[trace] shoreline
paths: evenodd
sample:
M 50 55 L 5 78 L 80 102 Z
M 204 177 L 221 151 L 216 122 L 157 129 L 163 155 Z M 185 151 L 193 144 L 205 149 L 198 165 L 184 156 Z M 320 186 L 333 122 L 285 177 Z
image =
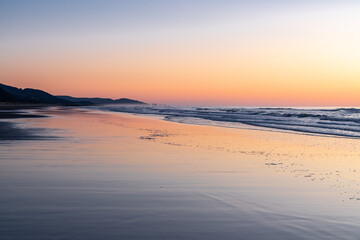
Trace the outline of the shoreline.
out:
M 352 108 L 326 109 L 312 109 L 290 108 L 252 108 L 240 107 L 236 108 L 220 107 L 207 108 L 187 107 L 181 107 L 175 108 L 167 106 L 132 107 L 127 105 L 127 107 L 112 105 L 90 108 L 88 109 L 96 109 L 105 111 L 120 112 L 134 114 L 147 115 L 161 117 L 169 121 L 191 124 L 218 126 L 230 128 L 243 128 L 244 125 L 248 128 L 263 129 L 267 129 L 280 132 L 286 132 L 315 135 L 330 136 L 356 139 L 360 139 L 360 133 L 358 130 L 360 126 L 357 120 L 357 114 L 358 110 Z
M 146 113 L 140 113 L 128 111 L 114 111 L 106 109 L 88 107 L 74 106 L 63 106 L 48 104 L 22 104 L 4 103 L 0 103 L 0 119 L 38 118 L 43 117 L 47 117 L 46 112 L 42 110 L 40 114 L 33 114 L 25 111 L 28 110 L 61 109 L 74 109 L 86 111 L 96 111 L 103 114 L 104 112 L 116 114 L 125 114 L 166 121 L 171 122 L 196 126 L 208 126 L 233 129 L 239 129 L 259 131 L 272 132 L 300 135 L 312 136 L 316 137 L 335 138 L 353 139 L 357 141 L 360 137 L 343 134 L 333 134 L 321 133 L 310 131 L 294 130 L 278 127 L 274 127 L 258 126 L 256 125 L 238 122 L 209 120 L 200 118 L 199 121 L 194 122 L 185 120 L 174 120 L 171 116 Z M 110 106 L 115 106 L 110 104 L 111 105 L 98 105 L 103 107 Z M 205 122 L 209 121 L 209 123 Z
M 243 124 L 243 127 L 224 126 L 222 125 L 185 122 L 177 121 L 169 119 L 163 116 L 148 114 L 143 114 L 127 112 L 103 110 L 100 109 L 84 108 L 76 106 L 63 106 L 44 104 L 0 104 L 0 131 L 4 132 L 7 127 L 17 130 L 21 130 L 26 135 L 23 140 L 27 139 L 32 140 L 31 135 L 36 138 L 36 129 L 29 129 L 29 131 L 25 128 L 17 128 L 16 124 L 13 120 L 45 118 L 51 117 L 56 115 L 60 115 L 78 113 L 84 113 L 106 115 L 116 115 L 123 116 L 121 115 L 137 118 L 143 118 L 158 121 L 183 125 L 215 128 L 232 130 L 237 131 L 251 131 L 278 134 L 305 136 L 319 138 L 358 140 L 360 138 L 353 137 L 312 133 L 286 130 L 275 128 L 261 127 Z M 11 130 L 8 133 L 9 140 L 13 139 L 15 140 L 18 138 L 11 136 Z M 8 123 L 8 126 L 2 126 L 2 123 Z M 40 129 L 39 130 L 44 131 L 44 129 Z

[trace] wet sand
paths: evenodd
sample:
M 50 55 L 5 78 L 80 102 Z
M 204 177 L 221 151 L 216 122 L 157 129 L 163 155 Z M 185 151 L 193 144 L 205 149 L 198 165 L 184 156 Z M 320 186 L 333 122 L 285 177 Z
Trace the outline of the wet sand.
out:
M 0 140 L 0 189 L 2 193 L 0 197 L 0 239 L 357 239 L 360 234 L 360 141 L 355 139 L 313 136 L 257 130 L 237 129 L 182 124 L 128 114 L 95 112 L 72 108 L 44 108 L 32 110 L 31 114 L 51 116 L 46 118 L 27 118 L 12 120 L 22 129 L 44 129 L 47 136 L 56 136 L 56 138 L 21 141 Z
M 32 109 L 39 109 L 39 107 L 35 105 L 24 105 L 26 106 L 21 105 L 1 104 L 0 107 L 0 140 L 31 140 L 43 138 L 47 137 L 41 135 L 42 129 L 22 128 L 15 122 L 10 120 L 26 118 L 40 118 L 47 117 L 46 115 L 38 114 L 34 114 L 29 112 L 29 108 Z

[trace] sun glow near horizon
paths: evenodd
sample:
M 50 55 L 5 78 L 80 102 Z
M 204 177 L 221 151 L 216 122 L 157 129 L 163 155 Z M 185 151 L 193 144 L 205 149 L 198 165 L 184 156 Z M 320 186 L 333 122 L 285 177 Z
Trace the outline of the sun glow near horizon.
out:
M 69 2 L 54 3 L 38 1 L 34 3 L 3 1 L 0 13 L 0 48 L 2 52 L 0 59 L 0 78 L 2 83 L 22 87 L 40 88 L 54 94 L 81 96 L 128 97 L 150 102 L 174 104 L 203 105 L 235 105 L 354 106 L 360 102 L 360 48 L 358 44 L 360 40 L 360 4 L 355 1 L 297 1 L 285 4 L 275 0 L 271 5 L 263 1 L 255 1 L 251 4 L 246 1 L 228 1 L 196 2 L 186 1 L 182 4 L 164 1 L 127 3 L 107 1 L 103 3 L 94 0 L 81 12 L 84 2 L 79 0 L 73 10 L 68 8 Z M 20 13 L 23 17 L 17 20 Z M 52 11 L 57 14 L 51 16 Z

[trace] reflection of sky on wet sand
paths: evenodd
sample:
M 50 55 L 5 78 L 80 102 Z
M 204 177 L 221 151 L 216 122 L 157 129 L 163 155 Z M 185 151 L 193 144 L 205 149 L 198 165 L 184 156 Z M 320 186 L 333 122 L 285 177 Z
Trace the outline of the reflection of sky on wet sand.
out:
M 360 144 L 358 140 L 310 136 L 250 130 L 185 125 L 123 114 L 97 113 L 53 110 L 49 114 L 56 116 L 50 118 L 17 120 L 33 127 L 50 128 L 50 133 L 62 138 L 46 141 L 17 141 L 2 143 L 0 147 L 0 188 L 2 193 L 0 197 L 0 237 L 14 236 L 23 239 L 59 238 L 74 237 L 101 239 L 106 238 L 126 238 L 151 239 L 166 238 L 219 239 L 260 238 L 265 239 L 342 238 L 355 239 L 360 234 L 359 199 Z

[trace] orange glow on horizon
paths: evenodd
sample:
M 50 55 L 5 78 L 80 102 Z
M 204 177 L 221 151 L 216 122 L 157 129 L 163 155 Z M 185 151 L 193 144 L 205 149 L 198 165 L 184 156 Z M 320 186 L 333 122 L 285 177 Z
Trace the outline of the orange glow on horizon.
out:
M 156 29 L 149 32 L 131 30 L 125 35 L 120 32 L 105 32 L 57 37 L 34 38 L 24 41 L 17 39 L 13 42 L 9 41 L 0 60 L 0 82 L 22 88 L 28 87 L 41 89 L 56 95 L 71 95 L 77 97 L 89 97 L 132 98 L 151 103 L 198 105 L 304 106 L 357 106 L 360 102 L 360 49 L 358 45 L 360 38 L 357 23 L 360 19 L 357 13 L 358 8 L 346 6 L 342 8 L 323 9 L 306 12 L 301 11 L 297 12 L 282 13 L 277 17 L 272 16 L 253 17 L 245 24 L 239 19 L 216 25 L 179 29 Z

